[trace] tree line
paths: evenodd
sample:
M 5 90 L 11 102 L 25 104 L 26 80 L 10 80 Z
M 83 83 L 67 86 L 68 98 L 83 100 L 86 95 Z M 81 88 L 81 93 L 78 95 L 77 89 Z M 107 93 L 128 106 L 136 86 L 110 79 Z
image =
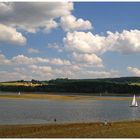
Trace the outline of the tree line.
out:
M 23 92 L 63 92 L 68 93 L 66 92 L 73 93 L 88 93 L 93 94 L 97 93 L 108 94 L 112 93 L 125 94 L 132 93 L 139 94 L 140 92 L 140 86 L 134 85 L 130 85 L 129 83 L 125 82 L 124 83 L 120 82 L 115 82 L 103 81 L 85 80 L 87 81 L 81 80 L 62 80 L 58 79 L 60 80 L 53 81 L 49 81 L 47 85 L 41 84 L 37 86 L 25 86 L 21 85 L 21 86 L 0 85 L 0 91 L 4 91 Z

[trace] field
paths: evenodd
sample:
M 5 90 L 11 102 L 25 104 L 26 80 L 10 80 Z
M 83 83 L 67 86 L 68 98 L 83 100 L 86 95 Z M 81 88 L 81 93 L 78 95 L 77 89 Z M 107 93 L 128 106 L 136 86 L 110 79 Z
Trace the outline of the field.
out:
M 132 83 L 129 85 L 133 85 L 140 86 L 140 82 L 136 82 L 138 83 Z
M 0 82 L 0 85 L 7 86 L 37 86 L 42 84 L 36 84 L 29 82 Z
M 32 125 L 0 125 L 0 137 L 3 138 L 47 138 L 140 138 L 140 121 L 134 121 L 128 122 L 130 121 L 126 122 L 117 122 L 111 123 L 111 127 L 110 125 L 105 126 L 103 123 L 87 123 L 67 124 L 60 124 Z

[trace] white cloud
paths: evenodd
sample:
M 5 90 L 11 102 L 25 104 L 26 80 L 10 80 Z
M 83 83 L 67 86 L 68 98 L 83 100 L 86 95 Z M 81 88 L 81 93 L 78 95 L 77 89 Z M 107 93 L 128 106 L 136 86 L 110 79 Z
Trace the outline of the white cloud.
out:
M 24 76 L 24 78 L 19 75 L 19 78 L 17 79 L 22 79 L 26 80 L 37 79 L 42 80 L 51 79 L 52 75 L 53 77 L 52 73 L 53 69 L 49 66 L 44 66 L 44 65 L 42 66 L 36 65 L 32 64 L 34 65 L 27 65 L 23 67 L 18 67 L 14 68 L 14 72 L 17 73 L 15 72 L 19 73 Z
M 82 78 L 86 79 L 90 78 L 90 79 L 94 78 L 98 78 L 113 77 L 117 77 L 119 73 L 115 71 L 111 71 L 113 70 L 109 71 L 101 70 L 88 69 L 76 66 L 78 67 L 75 67 L 75 65 L 70 65 L 72 66 L 63 67 L 59 69 L 55 69 L 53 72 L 53 74 L 55 78 L 58 77 L 63 77 L 67 78 L 66 77 L 70 78 L 79 79 L 79 78 L 82 79 L 80 78 L 84 79 Z
M 71 64 L 70 61 L 66 60 L 63 60 L 59 58 L 53 58 L 53 59 L 38 57 L 28 57 L 23 55 L 19 55 L 14 57 L 10 60 L 9 59 L 10 63 L 15 64 L 28 64 L 26 65 L 33 64 L 37 64 L 38 63 L 39 64 L 44 63 L 45 64 L 60 65 L 70 65 Z
M 26 43 L 26 39 L 21 33 L 17 32 L 15 28 L 9 27 L 5 25 L 1 24 L 0 25 L 0 42 L 5 43 L 9 43 L 21 45 L 25 45 Z
M 108 35 L 107 40 L 110 45 L 110 50 L 112 51 L 116 51 L 120 52 L 124 54 L 139 53 L 140 53 L 140 31 L 138 30 L 133 30 L 127 31 L 129 30 L 123 30 L 121 33 L 117 32 L 116 33 L 108 32 L 107 31 Z
M 10 59 L 8 59 L 2 54 L 0 54 L 0 64 L 3 65 L 24 65 L 22 64 L 29 66 L 27 65 L 40 64 L 57 65 L 55 66 L 59 65 L 63 66 L 61 65 L 67 65 L 65 66 L 70 65 L 71 65 L 71 62 L 68 60 L 57 58 L 50 58 L 34 57 L 28 57 L 24 55 L 19 55 L 15 56 Z
M 49 43 L 47 47 L 51 49 L 54 49 L 58 51 L 59 52 L 63 52 L 63 50 L 60 44 L 56 43 Z
M 15 26 L 29 32 L 33 32 L 33 33 L 42 28 L 46 30 L 46 31 L 50 31 L 52 28 L 56 28 L 57 27 L 57 23 L 54 20 L 57 18 L 70 14 L 73 9 L 73 3 L 69 2 L 13 2 L 15 3 L 9 2 L 11 3 L 0 3 L 0 23 L 7 24 L 5 25 Z
M 28 66 L 32 69 L 32 72 L 39 72 L 44 73 L 48 73 L 52 72 L 52 68 L 49 66 L 43 66 L 31 65 L 32 66 Z
M 92 29 L 92 25 L 90 21 L 86 20 L 81 19 L 83 18 L 75 19 L 77 18 L 72 15 L 69 15 L 61 17 L 61 23 L 60 23 L 62 28 L 66 31 L 70 31 L 81 30 L 87 30 Z
M 94 35 L 90 32 L 79 32 L 76 31 L 72 32 L 68 32 L 65 38 L 63 39 L 65 47 L 69 50 L 71 50 L 75 52 L 86 53 L 97 53 L 102 51 L 105 44 L 104 45 L 105 41 L 105 37 L 100 36 L 98 35 Z
M 28 53 L 38 53 L 41 52 L 37 49 L 31 48 L 29 48 L 27 49 Z
M 54 59 L 50 60 L 50 64 L 59 65 L 71 65 L 71 62 L 68 60 L 62 60 L 59 58 L 52 58 Z
M 128 67 L 127 70 L 134 74 L 136 76 L 140 76 L 140 69 L 133 67 Z
M 45 29 L 45 31 L 49 33 L 52 29 L 58 27 L 58 23 L 53 20 L 49 20 L 51 21 L 46 22 Z
M 69 50 L 80 53 L 91 53 L 100 54 L 104 53 L 108 51 L 112 51 L 119 52 L 124 54 L 139 53 L 140 53 L 140 31 L 138 30 L 134 30 L 126 31 L 128 30 L 123 30 L 121 33 L 117 32 L 113 33 L 108 31 L 106 36 L 101 36 L 97 34 L 95 34 L 95 35 L 90 32 L 76 32 L 78 31 L 72 32 L 68 32 L 66 36 L 63 40 L 65 48 L 68 50 Z
M 95 54 L 86 54 L 88 53 L 83 54 L 73 53 L 73 55 L 76 61 L 80 62 L 84 64 L 91 65 L 99 66 L 103 66 L 102 63 L 102 59 L 100 58 Z
M 28 57 L 23 55 L 19 55 L 17 56 L 16 56 L 11 59 L 11 63 L 18 64 L 28 64 L 41 63 L 47 63 L 50 61 L 46 58 L 36 57 Z
M 37 57 L 29 57 L 22 55 L 15 56 L 10 59 L 8 59 L 2 54 L 0 54 L 0 64 L 1 66 L 5 65 L 8 69 L 8 71 L 5 71 L 4 67 L 1 67 L 0 74 L 4 74 L 2 75 L 0 75 L 0 79 L 1 81 L 12 80 L 18 80 L 22 79 L 26 80 L 37 79 L 42 80 L 66 77 L 71 78 L 85 78 L 112 77 L 116 76 L 118 74 L 114 71 L 106 71 L 102 69 L 103 70 L 96 70 L 96 68 L 92 66 L 94 66 L 94 64 L 89 64 L 87 65 L 91 65 L 90 69 L 89 67 L 86 67 L 82 64 L 86 64 L 78 61 L 72 61 L 72 62 L 68 60 L 63 60 L 59 58 L 52 58 L 52 59 Z M 92 61 L 92 58 L 90 59 L 91 56 L 95 57 L 93 56 L 95 55 L 88 56 L 84 58 L 86 59 L 82 61 L 91 61 Z M 81 56 L 79 53 L 78 56 L 79 54 L 81 58 Z M 12 64 L 12 68 L 11 66 Z
M 29 75 L 25 74 L 19 72 L 13 71 L 8 72 L 10 71 L 0 71 L 0 81 L 11 81 L 25 79 L 29 79 L 27 80 L 31 79 L 30 80 L 33 78 Z
M 0 54 L 0 64 L 6 65 L 4 64 L 9 64 L 9 60 L 7 59 L 6 58 L 3 54 Z

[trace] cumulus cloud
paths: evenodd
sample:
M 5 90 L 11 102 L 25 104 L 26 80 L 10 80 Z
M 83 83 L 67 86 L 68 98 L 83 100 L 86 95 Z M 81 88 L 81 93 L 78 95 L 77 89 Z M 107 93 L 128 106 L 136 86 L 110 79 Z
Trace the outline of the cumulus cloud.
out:
M 0 71 L 0 81 L 18 80 L 24 79 L 25 80 L 37 79 L 40 80 L 47 80 L 57 78 L 73 78 L 77 79 L 82 78 L 101 78 L 110 77 L 114 77 L 118 76 L 116 72 L 110 71 L 105 71 L 101 70 L 97 71 L 93 70 L 84 70 L 78 67 L 76 67 L 73 65 L 66 67 L 64 66 L 58 69 L 59 68 L 55 68 L 55 69 L 49 66 L 30 65 L 29 65 L 25 67 L 17 67 L 13 70 L 7 71 Z
M 21 45 L 25 45 L 26 43 L 26 38 L 19 32 L 17 32 L 15 28 L 9 27 L 5 25 L 1 24 L 0 25 L 0 42 L 4 43 L 8 43 Z
M 70 65 L 71 65 L 71 62 L 68 60 L 63 59 L 63 60 L 59 58 L 50 58 L 34 57 L 28 57 L 24 55 L 19 55 L 15 56 L 10 59 L 8 59 L 4 56 L 6 55 L 0 54 L 0 64 L 3 65 L 1 64 L 6 65 L 24 65 L 22 64 L 26 65 L 41 64 L 61 65 L 61 66 L 63 65 L 67 65 L 65 66 Z
M 76 61 L 86 64 L 91 65 L 99 66 L 103 66 L 102 63 L 102 59 L 100 58 L 95 54 L 89 54 L 87 53 L 83 54 L 73 53 L 73 55 Z
M 140 76 L 140 69 L 133 67 L 128 67 L 127 70 L 134 74 L 136 76 Z
M 50 73 L 52 70 L 53 69 L 49 66 L 43 66 L 31 65 L 32 66 L 28 66 L 32 69 L 32 72 L 36 72 L 47 73 L 45 72 Z
M 110 49 L 112 51 L 116 51 L 120 52 L 124 54 L 139 53 L 140 51 L 140 31 L 138 30 L 133 30 L 127 31 L 129 30 L 124 30 L 120 33 L 118 32 L 114 33 L 110 32 L 106 32 L 108 33 L 108 36 L 106 40 L 107 40 L 110 46 L 109 50 Z
M 17 27 L 29 32 L 35 32 L 41 28 L 46 29 L 44 30 L 49 31 L 53 28 L 56 28 L 57 26 L 57 22 L 56 24 L 55 19 L 60 17 L 62 16 L 69 15 L 73 9 L 73 3 L 69 2 L 29 2 L 17 2 L 11 3 L 0 3 L 0 22 L 7 25 Z
M 31 48 L 29 48 L 27 49 L 28 53 L 38 53 L 41 52 L 37 49 Z
M 77 79 L 81 78 L 79 79 L 83 78 L 82 79 L 84 78 L 85 79 L 99 78 L 112 77 L 116 77 L 120 74 L 116 71 L 110 70 L 111 71 L 102 70 L 88 69 L 86 68 L 73 65 L 72 65 L 65 67 L 65 66 L 59 69 L 55 69 L 53 72 L 54 77 L 63 77 L 67 78 L 65 77 Z M 64 72 L 65 70 L 65 74 Z
M 79 32 L 75 31 L 73 32 L 68 32 L 66 36 L 67 37 L 63 37 L 65 38 L 63 39 L 65 47 L 69 50 L 71 50 L 75 52 L 86 53 L 96 53 L 102 51 L 105 44 L 104 45 L 105 41 L 105 37 L 102 37 L 98 35 L 94 35 L 90 32 Z
M 70 31 L 81 30 L 87 30 L 92 29 L 92 25 L 90 21 L 86 20 L 81 19 L 83 18 L 76 19 L 76 17 L 72 15 L 69 15 L 61 17 L 60 23 L 62 28 L 66 31 Z
M 0 64 L 6 65 L 4 64 L 9 64 L 9 60 L 7 59 L 6 58 L 3 54 L 0 54 Z
M 88 67 L 83 66 L 83 63 L 75 61 L 63 60 L 59 58 L 49 58 L 33 57 L 29 57 L 22 55 L 15 56 L 10 59 L 8 59 L 2 54 L 0 54 L 0 64 L 1 66 L 4 65 L 10 70 L 6 71 L 5 71 L 4 67 L 1 67 L 0 74 L 4 74 L 2 75 L 0 75 L 0 79 L 1 81 L 10 80 L 18 80 L 22 79 L 27 80 L 35 79 L 42 80 L 67 77 L 70 78 L 88 78 L 107 77 L 113 77 L 118 74 L 114 71 L 107 71 L 103 69 L 101 70 L 97 70 L 93 67 L 89 67 L 91 68 L 89 70 Z M 89 59 L 88 61 L 90 61 L 90 57 Z M 86 61 L 87 60 L 84 60 L 82 61 Z M 92 66 L 95 64 L 91 65 Z M 12 68 L 11 66 L 12 64 Z
M 53 58 L 50 62 L 50 64 L 59 65 L 71 65 L 71 62 L 68 60 L 62 60 L 59 58 Z
M 28 64 L 41 63 L 47 63 L 50 61 L 46 58 L 36 57 L 29 57 L 22 55 L 17 55 L 19 56 L 15 56 L 10 60 L 12 64 Z
M 127 31 L 129 30 L 124 30 L 121 32 L 114 32 L 116 33 L 110 32 L 108 31 L 106 35 L 107 36 L 101 36 L 97 34 L 94 34 L 90 32 L 78 32 L 80 31 L 69 32 L 67 33 L 63 40 L 65 49 L 73 53 L 75 60 L 84 64 L 99 66 L 103 66 L 103 61 L 99 56 L 106 52 L 118 52 L 123 54 L 127 54 L 138 53 L 140 52 L 140 41 L 139 43 L 140 37 L 140 31 L 138 30 L 133 30 Z
M 59 58 L 55 58 L 51 59 L 49 58 L 35 57 L 28 57 L 23 55 L 19 55 L 14 57 L 10 60 L 12 62 L 10 63 L 17 64 L 35 64 L 39 63 L 37 64 L 45 63 L 55 65 L 70 65 L 71 64 L 70 61 L 66 60 L 63 60 Z
M 75 52 L 84 53 L 93 53 L 100 54 L 104 53 L 108 51 L 112 51 L 119 52 L 124 54 L 139 53 L 140 51 L 140 31 L 138 30 L 133 30 L 127 31 L 129 30 L 124 30 L 121 32 L 114 32 L 116 33 L 110 32 L 108 31 L 106 36 L 101 36 L 97 34 L 95 34 L 95 35 L 90 32 L 78 32 L 76 31 L 72 32 L 68 32 L 66 36 L 63 40 L 65 48 L 67 48 L 67 50 L 70 50 Z
M 58 23 L 56 21 L 52 20 L 48 21 L 47 20 L 45 27 L 45 31 L 49 33 L 52 29 L 58 27 Z

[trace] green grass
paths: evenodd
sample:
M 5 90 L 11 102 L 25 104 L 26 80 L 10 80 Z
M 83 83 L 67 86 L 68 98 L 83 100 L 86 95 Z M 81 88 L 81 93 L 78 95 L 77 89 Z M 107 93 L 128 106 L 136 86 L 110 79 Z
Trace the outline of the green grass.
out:
M 140 86 L 140 85 L 139 81 L 138 83 L 132 83 L 128 85 L 133 85 Z
M 120 122 L 112 123 L 112 125 L 110 126 L 106 126 L 102 123 L 86 123 L 68 124 L 60 124 L 32 125 L 0 125 L 0 137 L 3 138 L 140 138 L 140 121 L 134 121 L 130 122 Z

